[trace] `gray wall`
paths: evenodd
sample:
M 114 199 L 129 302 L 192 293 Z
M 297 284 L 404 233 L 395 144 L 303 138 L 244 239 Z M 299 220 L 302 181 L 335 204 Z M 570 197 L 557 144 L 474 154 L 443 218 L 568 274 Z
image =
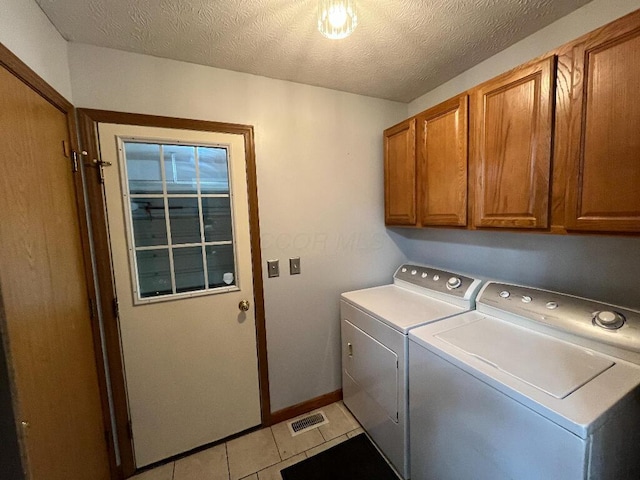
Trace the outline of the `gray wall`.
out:
M 255 126 L 255 139 L 262 255 L 264 260 L 280 259 L 281 277 L 269 279 L 264 265 L 264 290 L 271 410 L 276 411 L 339 389 L 341 385 L 338 294 L 370 284 L 388 282 L 394 269 L 404 258 L 385 230 L 383 218 L 383 148 L 381 131 L 406 117 L 408 105 L 230 71 L 81 44 L 70 43 L 69 54 L 73 98 L 76 106 L 217 121 L 249 124 Z M 301 257 L 302 275 L 288 275 L 288 258 Z
M 438 229 L 405 229 L 397 228 L 390 230 L 393 238 L 407 257 L 413 261 L 484 277 L 572 294 L 640 310 L 640 238 L 585 235 L 557 235 L 511 232 L 497 232 Z

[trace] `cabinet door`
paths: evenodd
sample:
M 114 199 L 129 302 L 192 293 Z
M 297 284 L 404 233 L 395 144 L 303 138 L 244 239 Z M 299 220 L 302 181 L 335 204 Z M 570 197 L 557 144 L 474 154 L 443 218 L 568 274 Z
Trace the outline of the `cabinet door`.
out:
M 384 131 L 385 169 L 384 173 L 385 181 L 385 223 L 391 225 L 416 225 L 416 158 L 415 153 L 416 139 L 415 134 L 416 122 L 414 117 Z
M 555 57 L 553 56 L 536 63 L 506 74 L 484 84 L 472 93 L 472 111 L 474 130 L 472 145 L 473 173 L 471 187 L 474 191 L 473 219 L 475 227 L 494 227 L 539 229 L 549 227 L 549 211 L 552 125 L 555 77 Z
M 418 169 L 419 173 L 418 192 L 419 216 L 421 225 L 463 226 L 467 224 L 468 124 L 468 97 L 466 94 L 450 100 L 417 116 L 418 132 Z
M 615 28 L 605 29 L 601 34 L 574 47 L 573 56 L 572 128 L 570 142 L 569 159 L 570 163 L 565 220 L 567 228 L 577 230 L 640 232 L 640 103 L 637 98 L 640 87 L 640 30 L 636 22 L 635 31 L 632 26 L 626 26 L 626 31 Z

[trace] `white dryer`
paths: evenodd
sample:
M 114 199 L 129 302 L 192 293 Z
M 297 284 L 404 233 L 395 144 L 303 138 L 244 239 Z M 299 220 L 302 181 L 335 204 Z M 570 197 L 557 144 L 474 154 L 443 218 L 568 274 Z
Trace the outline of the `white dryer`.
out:
M 489 281 L 478 295 L 477 310 L 410 331 L 410 366 L 411 480 L 509 480 L 632 480 L 640 477 L 640 312 L 558 293 Z
M 345 293 L 341 297 L 342 373 L 344 402 L 391 464 L 404 479 L 409 478 L 408 387 L 408 332 L 415 327 L 463 313 L 474 308 L 476 295 L 481 285 L 481 280 L 420 265 L 404 264 L 395 272 L 393 284 Z

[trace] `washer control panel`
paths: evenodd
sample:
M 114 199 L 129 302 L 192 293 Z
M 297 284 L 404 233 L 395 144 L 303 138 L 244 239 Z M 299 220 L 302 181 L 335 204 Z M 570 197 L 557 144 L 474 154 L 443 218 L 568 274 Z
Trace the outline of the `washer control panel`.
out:
M 629 309 L 569 295 L 538 289 L 494 282 L 488 282 L 477 298 L 479 309 L 484 305 L 541 323 L 564 332 L 607 343 L 614 346 L 640 352 L 640 312 Z
M 394 278 L 410 283 L 419 287 L 463 298 L 475 279 L 454 273 L 423 266 L 408 264 L 403 264 L 395 273 Z

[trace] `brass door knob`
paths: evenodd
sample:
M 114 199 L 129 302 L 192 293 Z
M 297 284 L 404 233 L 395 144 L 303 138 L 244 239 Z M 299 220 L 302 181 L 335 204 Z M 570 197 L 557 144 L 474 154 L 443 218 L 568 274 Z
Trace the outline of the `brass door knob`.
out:
M 249 310 L 250 306 L 250 302 L 247 300 L 243 300 L 241 301 L 240 301 L 238 306 L 240 310 L 245 312 Z

